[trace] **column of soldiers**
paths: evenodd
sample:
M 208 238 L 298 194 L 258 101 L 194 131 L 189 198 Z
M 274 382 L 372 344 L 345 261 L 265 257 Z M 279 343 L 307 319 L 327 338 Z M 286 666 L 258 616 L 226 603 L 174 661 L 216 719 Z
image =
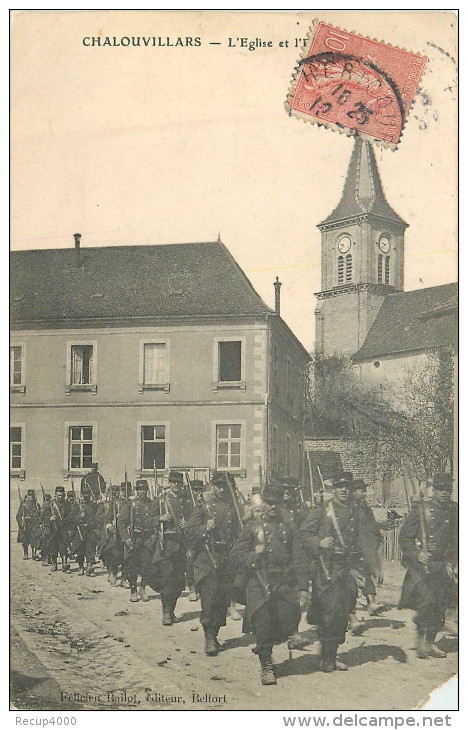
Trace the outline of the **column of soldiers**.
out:
M 187 586 L 190 600 L 200 599 L 206 656 L 216 656 L 222 647 L 218 637 L 233 600 L 245 605 L 243 632 L 253 632 L 262 685 L 277 684 L 272 654 L 274 645 L 287 641 L 290 647 L 296 647 L 301 613 L 305 612 L 308 623 L 316 626 L 321 646 L 321 670 L 327 673 L 349 669 L 337 656 L 338 647 L 345 642 L 348 627 L 355 623 L 354 614 L 359 590 L 366 599 L 370 612 L 377 612 L 376 593 L 383 579 L 381 552 L 382 538 L 371 509 L 366 504 L 366 484 L 346 471 L 323 483 L 324 488 L 316 504 L 304 502 L 299 484 L 291 479 L 272 481 L 246 503 L 241 499 L 233 478 L 224 472 L 214 472 L 206 489 L 201 481 L 191 483 L 183 472 L 170 471 L 166 484 L 154 495 L 146 479 L 137 480 L 134 492 L 128 480 L 105 491 L 97 467 L 82 481 L 80 499 L 58 486 L 52 499 L 45 495 L 42 508 L 36 503 L 34 491 L 29 489 L 18 511 L 19 539 L 27 559 L 30 545 L 33 557 L 57 572 L 59 555 L 63 572 L 70 570 L 70 556 L 75 554 L 81 575 L 93 576 L 97 553 L 107 570 L 110 585 L 130 588 L 130 602 L 148 602 L 147 586 L 160 594 L 163 627 L 177 622 L 175 611 L 178 598 Z M 425 496 L 415 501 L 402 526 L 400 536 L 403 564 L 407 569 L 399 606 L 416 610 L 417 656 L 422 659 L 447 656 L 436 643 L 436 635 L 443 627 L 447 608 L 453 603 L 456 589 L 457 533 L 457 510 L 450 498 L 453 478 L 446 474 L 436 474 Z M 107 501 L 96 501 L 104 492 Z

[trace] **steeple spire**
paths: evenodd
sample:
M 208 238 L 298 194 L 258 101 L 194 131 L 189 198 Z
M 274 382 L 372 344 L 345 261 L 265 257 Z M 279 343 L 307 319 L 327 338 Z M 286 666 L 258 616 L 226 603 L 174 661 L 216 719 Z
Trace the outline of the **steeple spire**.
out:
M 367 214 L 372 214 L 404 226 L 407 225 L 390 206 L 385 197 L 372 145 L 369 141 L 356 137 L 341 199 L 338 205 L 333 211 L 319 226 Z

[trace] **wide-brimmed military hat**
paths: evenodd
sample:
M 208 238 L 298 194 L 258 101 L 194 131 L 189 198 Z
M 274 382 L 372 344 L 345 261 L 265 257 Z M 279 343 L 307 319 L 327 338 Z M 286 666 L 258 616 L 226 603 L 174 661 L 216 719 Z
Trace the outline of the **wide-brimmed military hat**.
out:
M 184 481 L 183 474 L 182 472 L 172 470 L 169 472 L 168 481 L 171 483 L 182 485 Z
M 35 497 L 35 490 L 33 489 L 27 489 L 26 495 Z
M 55 494 L 65 494 L 65 488 L 62 486 L 60 485 L 55 487 Z
M 352 486 L 354 481 L 352 472 L 345 471 L 337 473 L 333 480 L 333 487 L 335 488 L 340 487 L 346 485 L 350 487 Z
M 110 492 L 114 494 L 119 493 L 120 490 L 120 486 L 118 485 L 111 485 L 110 488 Z
M 452 475 L 449 473 L 438 473 L 434 475 L 432 481 L 432 485 L 434 489 L 444 491 L 452 488 L 453 480 L 454 482 Z
M 137 481 L 136 479 L 135 489 L 138 490 L 143 490 L 148 491 L 149 487 L 148 482 L 146 479 L 138 479 Z
M 267 484 L 264 489 L 262 493 L 262 500 L 268 504 L 277 504 L 282 502 L 284 497 L 283 489 L 279 486 L 272 484 Z
M 203 490 L 205 485 L 204 486 L 204 482 L 201 480 L 193 480 L 191 483 L 192 489 L 199 490 Z
M 363 479 L 357 479 L 353 481 L 353 489 L 355 490 L 360 489 L 365 491 L 369 485 L 365 483 Z

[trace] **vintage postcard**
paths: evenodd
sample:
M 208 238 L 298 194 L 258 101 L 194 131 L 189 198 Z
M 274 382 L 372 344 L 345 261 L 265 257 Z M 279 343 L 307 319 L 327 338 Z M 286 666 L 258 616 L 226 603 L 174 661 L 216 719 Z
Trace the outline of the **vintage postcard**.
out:
M 288 715 L 344 718 L 422 710 L 434 691 L 458 674 L 457 246 L 457 16 L 452 12 L 366 11 L 15 11 L 11 13 L 10 503 L 11 635 L 11 708 L 67 714 L 100 711 L 173 712 L 275 710 Z

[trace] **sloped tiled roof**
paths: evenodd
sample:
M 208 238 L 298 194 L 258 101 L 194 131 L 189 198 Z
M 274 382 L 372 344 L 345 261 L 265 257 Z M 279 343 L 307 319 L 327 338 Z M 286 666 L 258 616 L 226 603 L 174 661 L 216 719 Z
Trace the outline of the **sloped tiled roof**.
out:
M 354 361 L 361 361 L 375 357 L 424 350 L 457 342 L 458 310 L 458 283 L 449 284 L 412 291 L 391 294 L 386 297 L 372 325 L 362 346 L 353 356 Z
M 259 315 L 272 311 L 260 298 L 243 272 L 222 242 L 133 246 L 81 247 L 79 267 L 74 248 L 20 251 L 11 253 L 11 272 L 10 295 L 12 324 L 24 322 L 113 318 L 162 317 L 223 315 Z
M 385 197 L 373 149 L 371 143 L 357 136 L 355 142 L 340 202 L 330 215 L 319 225 L 330 223 L 369 213 L 382 217 L 405 226 L 407 225 L 390 206 Z

